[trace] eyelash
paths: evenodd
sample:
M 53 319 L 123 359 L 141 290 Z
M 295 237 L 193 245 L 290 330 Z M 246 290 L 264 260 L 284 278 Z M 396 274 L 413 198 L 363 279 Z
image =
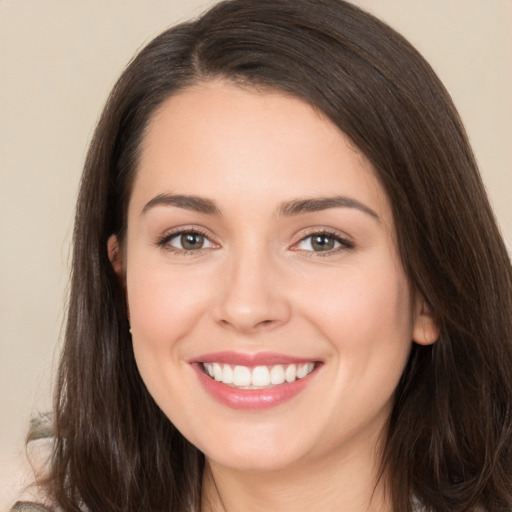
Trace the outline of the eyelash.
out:
M 313 231 L 304 236 L 291 247 L 296 247 L 305 241 L 314 237 L 327 237 L 332 239 L 336 242 L 340 244 L 339 247 L 324 251 L 304 250 L 297 248 L 292 250 L 299 252 L 299 251 L 308 257 L 326 257 L 335 255 L 343 251 L 354 249 L 355 245 L 352 241 L 340 235 L 337 231 L 324 229 L 321 229 Z
M 324 229 L 313 231 L 301 238 L 298 242 L 294 243 L 291 250 L 301 252 L 309 257 L 325 257 L 334 255 L 342 251 L 354 249 L 356 245 L 351 241 L 341 236 L 338 232 Z M 198 254 L 205 250 L 210 250 L 210 248 L 201 248 L 193 250 L 189 250 L 177 248 L 170 245 L 170 241 L 176 238 L 187 234 L 194 235 L 198 235 L 204 237 L 211 245 L 216 245 L 204 231 L 196 228 L 182 229 L 166 234 L 157 240 L 156 245 L 177 255 L 184 255 L 189 256 Z M 315 236 L 318 237 L 327 237 L 333 239 L 335 243 L 340 243 L 339 247 L 322 251 L 307 250 L 296 248 L 298 245 Z
M 194 250 L 189 250 L 177 248 L 170 245 L 170 241 L 178 237 L 185 235 L 198 235 L 204 237 L 204 239 L 209 241 L 212 245 L 216 245 L 205 232 L 199 229 L 195 228 L 190 228 L 188 229 L 180 229 L 167 234 L 163 236 L 157 240 L 156 245 L 164 249 L 177 255 L 191 256 L 196 255 L 201 252 L 205 250 L 209 250 L 209 248 L 201 248 Z

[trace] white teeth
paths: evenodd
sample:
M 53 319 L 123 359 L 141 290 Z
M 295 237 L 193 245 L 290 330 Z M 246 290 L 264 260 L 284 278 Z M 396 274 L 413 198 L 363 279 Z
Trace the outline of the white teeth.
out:
M 204 363 L 204 367 L 206 370 L 209 376 L 213 378 L 214 377 L 213 364 L 211 363 Z
M 257 389 L 282 384 L 286 382 L 291 383 L 298 379 L 302 379 L 315 369 L 315 363 L 311 362 L 307 363 L 284 365 L 280 364 L 269 366 L 264 366 L 248 367 L 239 365 L 235 366 L 216 362 L 214 363 L 203 363 L 204 370 L 209 376 L 219 382 L 237 387 L 248 389 Z
M 226 384 L 230 384 L 233 383 L 233 370 L 231 366 L 229 365 L 224 365 L 223 367 L 222 378 L 222 382 Z
M 214 379 L 218 381 L 222 381 L 222 376 L 223 372 L 222 367 L 219 363 L 213 363 L 213 367 Z
M 301 364 L 299 365 L 297 371 L 297 378 L 300 379 L 304 377 L 310 373 L 314 368 L 314 363 L 309 362 L 311 363 L 307 363 Z
M 294 382 L 296 380 L 297 374 L 297 368 L 295 364 L 292 364 L 287 367 L 285 371 L 285 378 L 288 383 Z
M 253 369 L 252 374 L 252 385 L 261 387 L 270 385 L 270 372 L 266 366 L 258 366 Z
M 251 371 L 248 367 L 242 366 L 235 366 L 233 374 L 233 384 L 238 387 L 249 386 L 251 385 Z
M 297 378 L 303 378 L 306 374 L 307 376 L 307 364 L 300 364 L 297 369 Z
M 270 376 L 271 384 L 273 385 L 277 385 L 281 384 L 285 382 L 285 373 L 282 365 L 276 365 L 274 366 L 273 366 L 270 372 Z

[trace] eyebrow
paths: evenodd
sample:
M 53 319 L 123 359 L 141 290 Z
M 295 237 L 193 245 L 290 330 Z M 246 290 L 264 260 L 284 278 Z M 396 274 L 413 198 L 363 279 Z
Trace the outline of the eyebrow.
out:
M 373 210 L 362 203 L 352 198 L 345 196 L 334 196 L 330 197 L 298 199 L 282 203 L 278 210 L 278 215 L 287 217 L 315 212 L 333 208 L 354 208 L 369 215 L 377 220 L 380 220 L 378 214 Z M 145 214 L 147 211 L 156 206 L 172 206 L 208 215 L 221 216 L 221 210 L 213 200 L 199 196 L 178 194 L 159 194 L 146 203 L 142 210 L 141 215 Z
M 191 195 L 159 194 L 146 203 L 141 212 L 141 215 L 146 213 L 150 209 L 156 206 L 172 206 L 209 215 L 220 215 L 221 213 L 220 209 L 216 206 L 215 202 L 209 199 Z
M 333 197 L 317 198 L 299 199 L 287 202 L 282 204 L 279 210 L 280 215 L 287 216 L 291 216 L 315 212 L 333 208 L 354 208 L 363 212 L 378 220 L 381 220 L 376 212 L 362 203 L 352 198 L 344 196 L 331 196 Z

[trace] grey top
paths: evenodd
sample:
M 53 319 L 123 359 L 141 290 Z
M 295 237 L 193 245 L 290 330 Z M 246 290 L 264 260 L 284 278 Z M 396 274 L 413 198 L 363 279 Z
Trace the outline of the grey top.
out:
M 51 512 L 50 510 L 37 503 L 19 501 L 12 507 L 10 512 Z

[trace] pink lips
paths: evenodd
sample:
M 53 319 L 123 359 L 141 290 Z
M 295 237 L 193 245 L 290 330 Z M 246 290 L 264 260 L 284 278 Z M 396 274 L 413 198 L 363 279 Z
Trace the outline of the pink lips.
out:
M 208 393 L 219 402 L 233 409 L 246 410 L 259 410 L 271 408 L 290 400 L 307 387 L 316 373 L 319 365 L 307 376 L 290 383 L 286 382 L 272 387 L 261 389 L 242 389 L 216 381 L 204 373 L 202 363 L 211 363 L 215 362 L 233 365 L 238 365 L 251 367 L 260 366 L 270 366 L 280 364 L 297 364 L 311 362 L 311 359 L 297 358 L 282 354 L 268 353 L 248 354 L 232 352 L 218 352 L 204 355 L 189 361 L 196 372 L 200 382 Z
M 206 354 L 192 360 L 190 362 L 195 362 L 208 363 L 219 362 L 227 364 L 247 366 L 270 365 L 280 364 L 305 363 L 311 361 L 311 359 L 292 357 L 288 355 L 265 352 L 253 354 L 249 354 L 225 351 L 223 352 L 219 352 Z

